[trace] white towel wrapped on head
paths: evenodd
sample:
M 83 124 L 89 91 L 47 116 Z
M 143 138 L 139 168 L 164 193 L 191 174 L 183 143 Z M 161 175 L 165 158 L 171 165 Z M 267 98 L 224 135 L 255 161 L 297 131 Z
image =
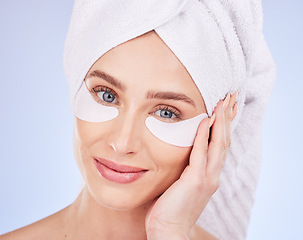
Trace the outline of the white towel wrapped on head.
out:
M 101 56 L 114 47 L 149 31 L 154 30 L 178 58 L 187 70 L 200 91 L 205 103 L 208 115 L 211 116 L 216 105 L 228 92 L 232 93 L 238 90 L 238 113 L 232 124 L 232 132 L 231 145 L 223 170 L 219 189 L 215 193 L 198 221 L 201 226 L 220 239 L 236 240 L 245 238 L 259 173 L 261 154 L 261 131 L 265 112 L 275 80 L 275 64 L 267 46 L 262 32 L 263 18 L 261 0 L 131 0 L 118 1 L 108 0 L 76 0 L 73 11 L 64 49 L 64 66 L 66 75 L 70 88 L 71 105 L 74 109 L 74 103 L 78 92 L 89 69 Z

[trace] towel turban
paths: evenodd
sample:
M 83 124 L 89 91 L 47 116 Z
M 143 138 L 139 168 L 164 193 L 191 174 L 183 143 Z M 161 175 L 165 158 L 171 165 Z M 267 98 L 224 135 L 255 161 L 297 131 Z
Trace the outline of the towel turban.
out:
M 202 227 L 220 239 L 245 239 L 248 224 L 259 172 L 261 153 L 261 130 L 266 108 L 274 85 L 276 72 L 275 64 L 262 33 L 263 19 L 261 0 L 125 0 L 121 1 L 105 0 L 75 0 L 73 11 L 65 43 L 63 60 L 66 77 L 70 88 L 70 102 L 73 110 L 77 94 L 90 67 L 106 52 L 118 45 L 152 30 L 154 30 L 185 67 L 201 93 L 205 103 L 208 115 L 211 116 L 216 105 L 229 92 L 239 91 L 237 100 L 238 104 L 238 113 L 232 123 L 231 146 L 222 172 L 220 186 L 201 215 L 197 223 Z

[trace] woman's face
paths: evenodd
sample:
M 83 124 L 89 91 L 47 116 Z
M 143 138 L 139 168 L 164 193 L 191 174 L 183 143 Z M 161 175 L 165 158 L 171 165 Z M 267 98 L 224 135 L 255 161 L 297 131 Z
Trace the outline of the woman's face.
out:
M 158 36 L 156 32 L 152 31 L 139 37 L 126 42 L 112 49 L 102 56 L 92 67 L 87 74 L 85 82 L 93 97 L 99 104 L 115 107 L 119 110 L 119 116 L 109 121 L 97 123 L 88 122 L 75 118 L 74 145 L 74 151 L 77 163 L 91 195 L 96 201 L 105 206 L 117 209 L 131 209 L 149 203 L 163 192 L 174 182 L 178 179 L 187 165 L 192 147 L 180 147 L 169 144 L 155 137 L 148 129 L 145 124 L 146 118 L 152 116 L 162 121 L 172 123 L 188 119 L 207 111 L 206 110 L 202 96 L 185 68 L 177 58 Z M 125 165 L 140 168 L 145 170 L 141 177 L 133 181 L 124 183 L 103 177 L 97 169 L 97 159 L 107 160 L 119 165 Z M 102 77 L 106 75 L 111 76 L 115 79 L 107 80 Z M 103 91 L 102 94 L 97 95 L 98 91 Z M 175 93 L 169 94 L 163 92 Z

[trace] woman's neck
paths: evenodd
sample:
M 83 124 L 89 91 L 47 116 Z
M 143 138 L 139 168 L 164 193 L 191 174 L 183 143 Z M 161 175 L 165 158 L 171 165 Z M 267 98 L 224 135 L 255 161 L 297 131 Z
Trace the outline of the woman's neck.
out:
M 85 186 L 73 204 L 71 204 L 67 209 L 67 214 L 68 224 L 70 227 L 69 231 L 73 239 L 109 239 L 114 240 L 123 239 L 142 240 L 146 239 L 145 224 L 145 217 L 151 203 L 147 205 L 141 206 L 135 209 L 127 210 L 117 210 L 108 208 L 103 206 L 94 200 L 86 186 Z

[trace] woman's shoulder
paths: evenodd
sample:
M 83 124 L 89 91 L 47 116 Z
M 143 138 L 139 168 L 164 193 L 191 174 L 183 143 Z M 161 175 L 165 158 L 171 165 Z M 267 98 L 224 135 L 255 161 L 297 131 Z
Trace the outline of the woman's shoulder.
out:
M 47 217 L 28 225 L 12 231 L 4 234 L 0 236 L 0 240 L 15 240 L 20 239 L 24 240 L 35 239 L 46 239 L 44 240 L 53 239 L 64 239 L 64 225 L 65 227 L 64 220 L 64 213 L 66 208 L 65 208 Z

